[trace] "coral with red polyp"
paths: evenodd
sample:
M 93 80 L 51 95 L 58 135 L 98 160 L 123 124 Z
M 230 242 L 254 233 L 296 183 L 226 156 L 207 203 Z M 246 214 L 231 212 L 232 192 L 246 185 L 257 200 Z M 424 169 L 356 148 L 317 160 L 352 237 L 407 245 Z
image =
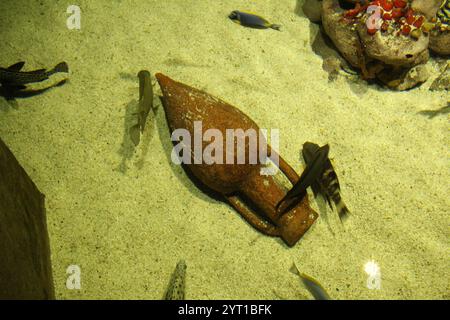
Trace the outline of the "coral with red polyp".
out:
M 412 9 L 408 9 L 405 15 L 404 15 L 406 19 L 406 22 L 411 25 L 415 22 L 415 18 L 414 13 Z
M 406 16 L 406 21 L 409 25 L 413 25 L 415 21 L 415 17 L 412 15 L 407 17 Z
M 381 0 L 380 3 L 380 4 L 383 9 L 383 10 L 387 11 L 391 11 L 393 9 L 394 5 L 394 3 L 390 0 Z
M 411 31 L 411 27 L 407 24 L 403 25 L 401 29 L 401 33 L 406 36 L 407 35 L 409 35 Z
M 347 18 L 354 18 L 360 13 L 366 11 L 366 10 L 368 6 L 367 5 L 361 6 L 360 3 L 356 3 L 356 5 L 354 9 L 350 9 L 345 12 L 344 15 Z
M 401 8 L 394 8 L 392 11 L 392 18 L 397 19 L 401 18 L 403 16 L 403 12 Z
M 414 29 L 420 29 L 425 21 L 425 17 L 416 13 L 410 6 L 410 1 L 402 0 L 377 0 L 375 1 L 371 1 L 368 5 L 362 6 L 358 3 L 356 4 L 354 9 L 351 9 L 344 12 L 344 17 L 351 19 L 356 23 L 360 21 L 365 23 L 371 19 L 370 21 L 374 21 L 377 19 L 376 15 L 382 19 L 382 23 L 378 24 L 378 27 L 373 28 L 366 24 L 368 34 L 373 35 L 380 29 L 383 32 L 392 33 L 396 35 L 401 35 L 408 36 Z M 369 11 L 366 9 L 372 7 L 375 6 L 379 8 L 379 10 L 373 10 Z M 417 35 L 417 30 L 414 34 Z
M 417 28 L 421 28 L 425 20 L 425 17 L 423 16 L 419 16 L 419 18 L 417 18 L 413 24 L 413 26 Z
M 384 21 L 385 19 L 385 21 L 388 20 L 392 20 L 392 18 L 393 18 L 391 13 L 384 13 L 382 17 Z
M 403 0 L 394 0 L 394 6 L 397 8 L 405 8 L 407 6 L 407 2 Z
M 360 13 L 360 9 L 359 4 L 358 2 L 356 6 L 354 9 L 347 10 L 344 14 L 345 17 L 347 18 L 351 18 L 355 17 Z

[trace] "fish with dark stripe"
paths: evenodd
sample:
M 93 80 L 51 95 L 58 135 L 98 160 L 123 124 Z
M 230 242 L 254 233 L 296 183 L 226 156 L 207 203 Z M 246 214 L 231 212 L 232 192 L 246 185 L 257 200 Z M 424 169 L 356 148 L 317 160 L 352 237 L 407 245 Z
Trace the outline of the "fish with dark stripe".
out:
M 26 84 L 32 83 L 39 82 L 46 80 L 52 75 L 59 72 L 63 72 L 68 73 L 68 68 L 67 63 L 63 62 L 60 63 L 50 70 L 42 69 L 31 71 L 26 72 L 20 71 L 26 63 L 22 61 L 12 65 L 7 68 L 0 68 L 0 82 L 2 85 L 15 86 L 22 86 Z
M 22 61 L 5 68 L 0 68 L 0 96 L 4 97 L 9 101 L 14 101 L 15 97 L 24 97 L 31 96 L 42 93 L 51 87 L 35 90 L 25 90 L 27 84 L 41 82 L 48 79 L 52 75 L 59 72 L 68 73 L 69 70 L 66 62 L 62 62 L 58 64 L 53 68 L 49 70 L 44 69 L 40 69 L 32 71 L 21 71 L 25 63 Z M 64 83 L 67 80 L 64 80 L 52 86 L 58 86 Z
M 306 166 L 299 179 L 296 183 L 279 202 L 276 207 L 276 210 L 281 213 L 285 212 L 296 203 L 300 202 L 306 194 L 306 189 L 314 184 L 321 176 L 326 164 L 328 158 L 329 146 L 325 145 L 316 150 L 311 156 L 310 161 L 306 163 Z
M 318 178 L 312 185 L 312 187 L 315 193 L 320 192 L 326 199 L 331 209 L 332 208 L 331 201 L 333 201 L 341 221 L 344 221 L 348 217 L 349 211 L 342 199 L 340 193 L 340 184 L 336 173 L 327 155 L 326 161 L 324 161 L 321 175 Z M 307 166 L 311 163 L 313 163 L 320 149 L 319 145 L 309 142 L 304 142 L 302 154 Z

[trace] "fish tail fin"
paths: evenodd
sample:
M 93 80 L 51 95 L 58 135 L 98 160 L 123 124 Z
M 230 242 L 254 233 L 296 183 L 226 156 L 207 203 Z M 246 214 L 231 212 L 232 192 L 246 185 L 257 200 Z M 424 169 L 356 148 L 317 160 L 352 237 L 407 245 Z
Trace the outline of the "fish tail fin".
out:
M 281 26 L 282 25 L 275 24 L 271 24 L 270 27 L 271 28 L 278 31 L 282 31 L 280 30 Z
M 350 212 L 344 202 L 342 200 L 337 204 L 336 208 L 338 212 L 338 216 L 339 216 L 341 222 L 343 223 L 348 217 Z
M 302 282 L 305 287 L 313 296 L 316 300 L 331 300 L 331 299 L 327 292 L 319 282 L 315 279 L 314 278 L 303 273 L 301 273 L 300 276 Z
M 334 209 L 333 208 L 332 206 L 330 197 L 325 193 L 323 194 L 326 196 L 324 196 L 329 206 L 330 210 Z
M 58 64 L 52 69 L 48 72 L 48 75 L 52 75 L 52 74 L 61 72 L 66 73 L 70 72 L 68 66 L 66 62 L 62 62 Z
M 292 273 L 298 276 L 300 276 L 301 275 L 299 270 L 296 264 L 295 263 L 294 261 L 290 269 L 288 270 Z
M 7 69 L 13 71 L 17 71 L 17 72 L 21 70 L 23 67 L 25 63 L 26 62 L 22 61 L 17 63 L 16 63 L 8 67 Z

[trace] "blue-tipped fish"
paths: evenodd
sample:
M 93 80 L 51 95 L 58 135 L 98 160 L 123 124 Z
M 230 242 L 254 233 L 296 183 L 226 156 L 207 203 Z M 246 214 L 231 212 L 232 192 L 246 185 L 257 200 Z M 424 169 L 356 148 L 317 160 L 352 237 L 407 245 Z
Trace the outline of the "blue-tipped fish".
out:
M 284 198 L 280 200 L 276 207 L 276 211 L 283 213 L 287 209 L 293 205 L 293 200 L 297 201 L 297 202 L 301 201 L 306 194 L 306 189 L 314 184 L 322 175 L 325 169 L 325 165 L 328 158 L 329 149 L 329 145 L 327 144 L 315 151 L 311 160 L 312 161 L 307 162 L 305 168 L 300 177 L 298 181 L 287 193 Z
M 320 193 L 325 197 L 331 209 L 331 200 L 333 201 L 341 221 L 348 217 L 349 211 L 342 199 L 340 193 L 340 184 L 336 173 L 327 155 L 326 159 L 323 163 L 322 172 L 311 185 L 315 194 Z M 307 166 L 315 161 L 317 154 L 321 148 L 317 144 L 309 142 L 304 142 L 302 153 Z
M 306 275 L 307 274 L 300 273 L 297 267 L 294 263 L 290 270 L 291 272 L 300 277 L 302 283 L 305 287 L 313 296 L 315 300 L 332 300 L 326 291 L 318 281 L 310 276 Z
M 272 24 L 262 17 L 258 15 L 252 13 L 235 10 L 230 13 L 228 17 L 234 22 L 246 27 L 261 29 L 265 29 L 270 28 L 280 31 L 280 25 L 276 24 Z

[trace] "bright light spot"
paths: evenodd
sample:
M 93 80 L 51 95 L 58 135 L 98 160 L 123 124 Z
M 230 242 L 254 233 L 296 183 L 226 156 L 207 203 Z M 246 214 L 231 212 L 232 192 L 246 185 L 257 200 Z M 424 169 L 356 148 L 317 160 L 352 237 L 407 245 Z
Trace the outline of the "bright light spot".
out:
M 380 272 L 380 268 L 376 262 L 372 260 L 366 263 L 364 267 L 365 272 L 370 276 L 374 276 L 373 277 L 379 274 Z

